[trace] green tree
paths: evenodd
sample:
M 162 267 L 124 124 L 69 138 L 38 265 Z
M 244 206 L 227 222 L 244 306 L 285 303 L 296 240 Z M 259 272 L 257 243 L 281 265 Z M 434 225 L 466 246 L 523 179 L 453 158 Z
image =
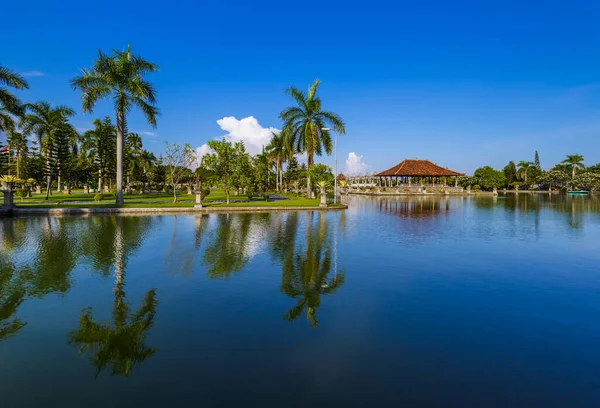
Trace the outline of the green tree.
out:
M 24 163 L 27 158 L 29 150 L 27 137 L 22 132 L 18 132 L 14 128 L 7 131 L 8 139 L 8 144 L 11 149 L 15 151 L 15 157 L 13 162 L 15 166 L 16 170 L 16 177 L 19 178 L 22 176 L 21 171 L 25 163 Z M 10 150 L 9 153 L 10 156 Z
M 498 188 L 506 185 L 506 178 L 503 172 L 496 170 L 489 166 L 486 166 L 479 168 L 475 171 L 472 179 L 474 183 L 480 185 L 484 189 L 489 190 L 494 188 Z
M 71 80 L 71 84 L 75 90 L 81 90 L 83 111 L 92 112 L 97 102 L 102 99 L 109 98 L 113 99 L 116 116 L 117 135 L 116 140 L 116 204 L 124 204 L 123 191 L 122 192 L 123 180 L 124 145 L 126 134 L 127 113 L 134 107 L 141 111 L 150 125 L 156 128 L 156 119 L 159 113 L 156 103 L 155 91 L 153 85 L 144 78 L 146 74 L 158 71 L 158 66 L 145 60 L 139 56 L 134 56 L 131 52 L 131 46 L 125 51 L 119 51 L 113 50 L 113 55 L 108 55 L 99 50 L 97 59 L 93 67 L 89 70 L 83 69 L 81 75 Z
M 586 172 L 584 173 L 580 173 L 576 175 L 571 179 L 570 184 L 574 189 L 587 190 L 595 191 L 600 189 L 600 174 Z
M 325 130 L 328 126 L 332 128 L 339 134 L 345 134 L 345 126 L 343 121 L 340 116 L 335 113 L 322 110 L 322 104 L 321 99 L 317 95 L 319 80 L 317 79 L 309 88 L 307 93 L 301 91 L 295 87 L 290 87 L 285 92 L 296 102 L 297 106 L 290 107 L 285 109 L 279 114 L 284 123 L 284 128 L 287 128 L 296 142 L 296 151 L 307 153 L 307 164 L 308 170 L 314 164 L 314 154 L 321 156 L 324 150 L 329 156 L 332 151 L 332 139 L 329 130 Z M 310 175 L 307 179 L 306 192 L 309 199 L 311 191 Z
M 536 149 L 535 153 L 534 166 L 538 171 L 541 171 L 541 163 L 539 157 L 538 151 Z
M 127 193 L 131 193 L 131 179 L 135 174 L 139 172 L 140 164 L 140 155 L 143 149 L 143 143 L 141 137 L 136 133 L 129 133 L 126 139 L 124 157 L 124 163 L 125 171 L 127 179 Z
M 69 117 L 73 116 L 76 113 L 71 109 L 63 105 L 52 107 L 48 102 L 39 102 L 32 104 L 25 105 L 26 113 L 21 120 L 21 127 L 24 134 L 29 135 L 33 134 L 37 136 L 40 150 L 44 157 L 45 161 L 45 171 L 47 184 L 46 199 L 48 199 L 51 191 L 52 175 L 56 167 L 60 165 L 62 158 L 64 161 L 65 143 L 72 144 L 74 139 L 76 139 L 76 131 L 68 121 Z
M 292 156 L 287 163 L 286 170 L 284 175 L 284 179 L 287 186 L 289 186 L 293 183 L 298 181 L 300 174 L 299 165 L 297 160 L 295 156 Z
M 507 185 L 512 185 L 516 180 L 517 182 L 517 169 L 515 164 L 512 160 L 504 167 L 503 172 L 507 181 Z
M 242 150 L 243 145 L 240 146 L 240 142 L 233 144 L 224 138 L 221 140 L 212 140 L 208 141 L 209 147 L 215 152 L 205 155 L 203 159 L 206 166 L 214 174 L 217 181 L 226 194 L 228 205 L 230 202 L 230 192 L 235 187 L 239 173 L 237 167 L 239 160 L 239 155 Z
M 16 129 L 15 128 L 14 116 L 21 117 L 24 112 L 21 102 L 16 96 L 11 93 L 7 87 L 13 88 L 19 90 L 28 89 L 28 83 L 21 75 L 5 67 L 0 65 L 0 132 L 8 133 L 8 131 Z
M 169 180 L 173 188 L 173 194 L 174 196 L 173 203 L 177 203 L 177 194 L 176 196 L 177 187 L 185 174 L 196 161 L 197 159 L 195 152 L 188 143 L 182 146 L 181 146 L 176 143 L 171 144 L 166 141 L 165 144 L 165 148 L 163 160 L 169 171 Z
M 89 160 L 94 163 L 98 174 L 98 192 L 102 192 L 103 180 L 111 174 L 112 170 L 115 166 L 115 159 L 116 129 L 108 116 L 102 120 L 96 119 L 93 121 L 94 129 L 85 132 L 82 136 L 82 149 Z
M 517 164 L 518 168 L 518 175 L 520 179 L 524 181 L 525 184 L 529 183 L 528 182 L 528 177 L 531 171 L 533 164 L 532 162 L 526 161 L 521 161 Z
M 597 164 L 590 166 L 589 165 L 586 169 L 586 172 L 595 173 L 599 173 L 600 175 L 600 163 L 597 163 Z
M 583 170 L 585 167 L 583 163 L 584 159 L 584 156 L 578 154 L 575 154 L 571 155 L 567 155 L 566 159 L 561 162 L 561 163 L 566 164 L 571 171 L 573 179 L 576 175 L 576 170 L 579 169 Z
M 557 170 L 551 170 L 543 174 L 539 181 L 543 184 L 549 187 L 549 189 L 555 188 L 558 189 L 566 188 L 568 182 L 571 178 L 569 174 L 563 171 Z

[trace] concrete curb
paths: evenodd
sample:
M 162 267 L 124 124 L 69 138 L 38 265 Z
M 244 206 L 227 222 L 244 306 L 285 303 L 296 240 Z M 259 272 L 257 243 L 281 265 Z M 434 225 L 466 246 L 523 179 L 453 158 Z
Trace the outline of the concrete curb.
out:
M 302 211 L 334 211 L 347 209 L 348 205 L 340 205 L 335 207 L 322 207 L 316 206 L 304 207 L 300 206 L 294 207 L 219 207 L 215 208 L 205 207 L 198 209 L 192 207 L 158 208 L 27 208 L 17 207 L 10 211 L 0 212 L 0 215 L 53 215 L 57 216 L 64 215 L 83 215 L 106 214 L 149 214 L 190 213 L 199 214 L 222 213 L 240 213 Z

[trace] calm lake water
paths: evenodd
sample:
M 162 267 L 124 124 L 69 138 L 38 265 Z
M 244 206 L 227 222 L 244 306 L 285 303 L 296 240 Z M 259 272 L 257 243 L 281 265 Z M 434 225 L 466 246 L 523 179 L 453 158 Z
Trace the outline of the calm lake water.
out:
M 0 219 L 0 407 L 58 406 L 62 407 L 151 406 L 261 407 L 332 406 L 593 407 L 600 406 L 600 201 L 589 197 L 525 196 L 513 197 L 451 198 L 421 197 L 390 199 L 352 198 L 347 212 L 150 216 L 40 217 Z

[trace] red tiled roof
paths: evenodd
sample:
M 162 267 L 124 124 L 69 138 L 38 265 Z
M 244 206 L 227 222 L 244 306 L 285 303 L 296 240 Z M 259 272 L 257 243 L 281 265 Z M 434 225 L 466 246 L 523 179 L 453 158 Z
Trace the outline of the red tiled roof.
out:
M 460 176 L 464 175 L 463 173 L 459 173 L 437 165 L 427 160 L 410 159 L 406 159 L 393 167 L 375 175 L 379 177 L 392 176 L 418 176 L 431 177 Z
M 335 178 L 339 181 L 340 180 L 346 180 L 346 178 L 344 174 L 343 173 L 339 173 L 337 177 Z

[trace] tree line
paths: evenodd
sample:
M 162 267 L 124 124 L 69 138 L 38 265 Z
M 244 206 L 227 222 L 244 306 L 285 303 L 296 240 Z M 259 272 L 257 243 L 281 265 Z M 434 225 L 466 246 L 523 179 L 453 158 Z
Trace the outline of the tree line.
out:
M 590 190 L 600 190 L 600 163 L 587 167 L 584 163 L 584 156 L 579 154 L 567 155 L 565 159 L 548 170 L 542 169 L 538 152 L 536 151 L 533 161 L 520 161 L 516 164 L 512 160 L 500 171 L 490 166 L 486 166 L 476 169 L 472 177 L 463 177 L 458 181 L 465 187 L 470 186 L 476 189 L 491 190 L 495 188 L 500 188 L 520 190 L 526 189 L 543 190 L 563 190 L 567 189 Z
M 117 204 L 124 204 L 123 193 L 172 190 L 176 201 L 176 189 L 188 187 L 188 193 L 194 184 L 198 187 L 203 180 L 210 185 L 220 185 L 228 192 L 241 190 L 264 194 L 268 190 L 297 189 L 305 183 L 307 198 L 312 195 L 313 182 L 330 183 L 333 179 L 330 171 L 322 165 L 315 166 L 315 156 L 332 153 L 332 133 L 345 134 L 345 124 L 339 115 L 322 109 L 322 102 L 318 94 L 318 79 L 304 92 L 293 86 L 285 90 L 295 104 L 281 111 L 282 130 L 273 134 L 270 142 L 261 153 L 254 156 L 248 155 L 243 144 L 214 140 L 209 142 L 212 151 L 200 164 L 192 159 L 194 153 L 189 144 L 179 145 L 166 142 L 164 152 L 158 157 L 144 147 L 140 135 L 128 130 L 127 115 L 134 109 L 142 113 L 149 125 L 156 128 L 159 112 L 154 86 L 146 79 L 147 75 L 159 71 L 158 66 L 132 53 L 130 46 L 124 51 L 114 51 L 110 54 L 99 51 L 94 64 L 70 81 L 71 88 L 81 93 L 81 107 L 83 112 L 92 113 L 99 100 L 110 99 L 114 105 L 114 117 L 93 119 L 93 130 L 79 133 L 70 122 L 75 113 L 72 108 L 43 101 L 23 103 L 12 92 L 30 88 L 24 76 L 0 65 L 0 132 L 6 135 L 7 146 L 0 145 L 0 174 L 14 175 L 14 180 L 29 188 L 45 189 L 46 199 L 54 192 L 90 186 L 99 192 L 114 191 Z M 307 164 L 298 165 L 297 154 L 306 154 Z

